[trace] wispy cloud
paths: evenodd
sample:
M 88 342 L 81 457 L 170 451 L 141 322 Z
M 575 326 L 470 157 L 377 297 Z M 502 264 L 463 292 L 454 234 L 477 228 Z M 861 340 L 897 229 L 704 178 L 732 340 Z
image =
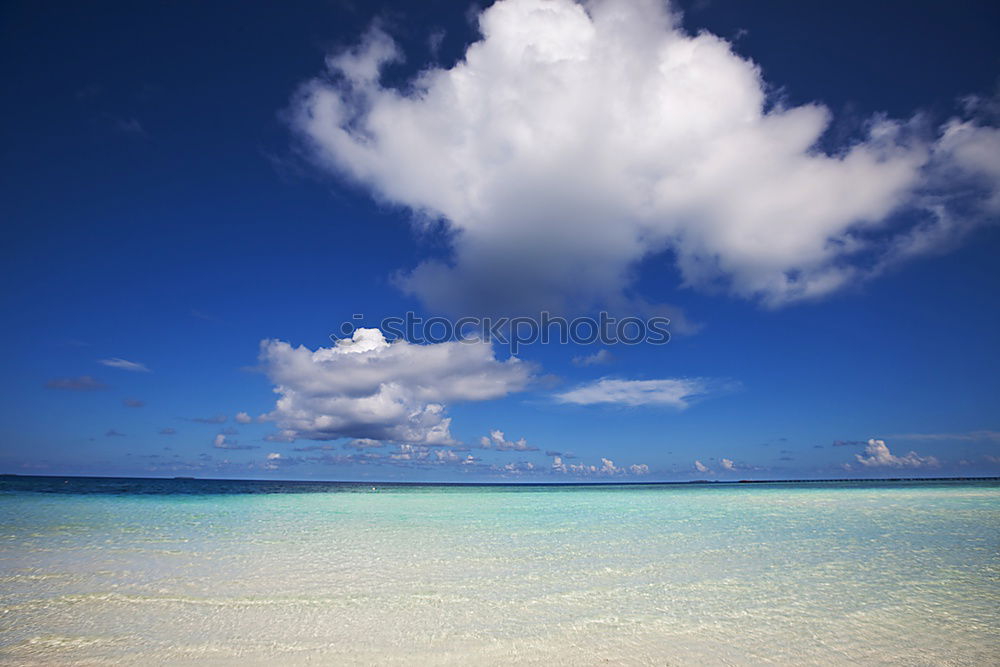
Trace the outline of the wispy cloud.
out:
M 607 364 L 613 360 L 613 355 L 606 349 L 602 349 L 592 354 L 573 357 L 572 362 L 575 366 L 586 367 Z
M 919 441 L 967 441 L 1000 442 L 1000 431 L 984 430 L 952 433 L 917 433 L 895 434 L 886 437 L 896 440 Z
M 131 118 L 115 118 L 114 121 L 117 128 L 123 133 L 140 136 L 146 135 L 145 129 L 138 119 L 129 117 Z
M 831 443 L 833 447 L 859 446 L 863 446 L 867 444 L 866 441 L 858 440 L 836 440 Z
M 667 406 L 682 410 L 690 406 L 695 400 L 732 387 L 732 383 L 725 384 L 706 379 L 698 378 L 643 380 L 628 380 L 605 378 L 559 394 L 554 397 L 558 402 L 582 405 L 605 404 L 615 404 L 629 406 L 654 405 Z
M 368 438 L 355 438 L 343 445 L 344 448 L 362 450 L 385 447 L 387 443 L 376 439 Z
M 84 376 L 61 378 L 56 378 L 46 382 L 45 387 L 49 389 L 53 389 L 71 391 L 94 391 L 108 389 L 107 385 L 91 376 L 85 374 Z
M 229 440 L 225 434 L 221 433 L 216 435 L 213 441 L 213 447 L 218 449 L 235 450 L 246 450 L 257 449 L 257 446 L 249 445 L 240 445 L 238 442 Z
M 123 437 L 126 435 L 114 429 L 109 429 L 105 434 L 106 437 Z
M 98 360 L 98 363 L 109 367 L 132 372 L 150 372 L 150 369 L 145 366 L 144 364 L 115 357 L 115 358 L 102 359 Z
M 211 314 L 194 308 L 191 312 L 192 316 L 198 319 L 215 324 L 221 324 L 223 320 Z
M 226 415 L 222 414 L 218 414 L 211 417 L 195 417 L 190 419 L 190 421 L 198 423 L 207 424 L 220 424 L 225 423 L 228 419 Z
M 146 405 L 144 401 L 138 399 L 130 398 L 125 398 L 122 402 L 125 407 L 134 408 L 140 408 Z

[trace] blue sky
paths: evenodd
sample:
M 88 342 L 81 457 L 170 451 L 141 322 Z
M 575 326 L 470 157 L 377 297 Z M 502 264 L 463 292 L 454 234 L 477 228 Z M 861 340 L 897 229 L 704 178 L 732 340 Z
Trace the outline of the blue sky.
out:
M 5 115 L 0 198 L 4 232 L 0 471 L 16 473 L 347 479 L 606 481 L 1000 475 L 998 270 L 1000 10 L 990 5 L 836 3 L 828 7 L 740 2 L 548 4 L 525 0 L 470 7 L 467 3 L 193 3 L 5 4 L 0 21 Z M 357 312 L 368 329 L 390 316 L 536 315 L 541 308 L 566 315 L 672 315 L 668 345 L 529 345 L 512 362 L 502 345 L 384 343 L 371 332 L 335 349 L 329 337 Z M 599 363 L 580 363 L 605 348 Z

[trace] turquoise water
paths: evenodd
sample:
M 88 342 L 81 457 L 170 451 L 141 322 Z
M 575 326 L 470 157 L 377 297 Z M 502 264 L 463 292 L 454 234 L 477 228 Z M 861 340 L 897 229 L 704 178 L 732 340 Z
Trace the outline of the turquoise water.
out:
M 182 482 L 20 480 L 0 481 L 0 657 L 6 664 L 207 663 L 354 664 L 830 664 L 987 665 L 1000 663 L 1000 486 L 996 482 L 519 487 L 368 486 Z

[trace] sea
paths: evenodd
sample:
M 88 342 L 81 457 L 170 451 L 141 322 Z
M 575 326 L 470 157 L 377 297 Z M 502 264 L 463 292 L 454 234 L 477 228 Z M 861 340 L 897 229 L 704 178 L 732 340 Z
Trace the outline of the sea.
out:
M 997 480 L 589 485 L 449 485 L 30 477 L 0 476 L 0 660 L 3 664 L 436 665 L 1000 665 L 1000 484 Z

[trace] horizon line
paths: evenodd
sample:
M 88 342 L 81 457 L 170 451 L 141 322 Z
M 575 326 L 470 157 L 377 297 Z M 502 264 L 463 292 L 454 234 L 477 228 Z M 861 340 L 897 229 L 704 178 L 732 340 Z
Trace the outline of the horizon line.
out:
M 170 481 L 239 482 L 262 482 L 287 483 L 423 486 L 633 486 L 668 485 L 739 484 L 818 483 L 868 482 L 947 481 L 1000 481 L 1000 476 L 897 477 L 864 478 L 766 479 L 757 480 L 751 479 L 727 480 L 713 479 L 642 481 L 611 480 L 603 481 L 447 481 L 356 480 L 229 478 L 183 476 L 165 476 L 157 477 L 135 476 L 0 473 L 0 479 L 8 477 L 24 478 Z

